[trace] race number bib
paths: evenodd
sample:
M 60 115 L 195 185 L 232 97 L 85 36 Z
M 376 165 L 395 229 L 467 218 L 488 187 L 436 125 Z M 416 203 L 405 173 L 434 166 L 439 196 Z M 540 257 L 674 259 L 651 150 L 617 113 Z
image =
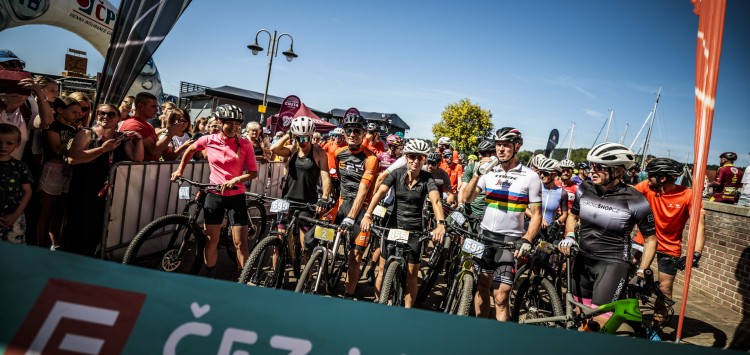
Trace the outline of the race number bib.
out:
M 332 241 L 334 240 L 336 231 L 334 229 L 330 228 L 324 228 L 320 226 L 315 226 L 314 238 L 321 240 L 328 241 Z
M 374 215 L 380 217 L 380 218 L 384 218 L 385 214 L 386 214 L 387 210 L 385 207 L 378 205 L 373 212 Z
M 454 211 L 450 216 L 453 222 L 457 225 L 462 226 L 466 221 L 466 217 L 461 213 L 457 211 Z
M 408 243 L 409 231 L 398 229 L 391 229 L 388 234 L 386 238 L 388 241 L 392 241 L 402 243 Z
M 270 212 L 278 213 L 281 212 L 285 212 L 289 210 L 290 204 L 288 201 L 282 199 L 278 199 L 278 200 L 273 201 L 270 207 Z
M 477 257 L 481 257 L 485 248 L 484 244 L 480 242 L 473 240 L 469 238 L 466 238 L 462 246 L 462 251 L 463 251 Z
M 180 200 L 189 200 L 190 198 L 190 187 L 188 186 L 184 186 L 179 188 L 178 195 Z

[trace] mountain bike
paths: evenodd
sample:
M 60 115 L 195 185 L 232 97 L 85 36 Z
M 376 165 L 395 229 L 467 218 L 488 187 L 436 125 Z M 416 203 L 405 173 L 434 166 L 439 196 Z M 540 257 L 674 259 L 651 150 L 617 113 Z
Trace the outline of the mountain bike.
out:
M 379 299 L 379 303 L 394 306 L 403 306 L 404 302 L 406 282 L 406 267 L 407 265 L 404 254 L 412 249 L 408 244 L 410 237 L 418 238 L 419 243 L 432 238 L 430 234 L 426 232 L 407 231 L 402 229 L 379 227 L 372 224 L 371 229 L 381 234 L 380 241 L 382 251 L 386 253 L 385 241 L 389 241 L 394 242 L 393 249 L 386 261 L 384 268 L 385 272 Z
M 253 249 L 240 275 L 238 282 L 244 284 L 281 289 L 286 273 L 287 260 L 289 260 L 292 267 L 292 272 L 295 277 L 299 277 L 301 256 L 301 247 L 299 239 L 298 228 L 299 215 L 302 210 L 314 211 L 316 206 L 312 204 L 290 201 L 282 199 L 276 199 L 271 203 L 270 212 L 276 214 L 275 224 L 266 237 L 261 240 Z M 292 209 L 292 217 L 287 224 L 287 217 Z
M 306 221 L 315 225 L 314 238 L 318 240 L 318 245 L 313 249 L 309 258 L 296 284 L 295 292 L 318 294 L 322 290 L 328 294 L 333 294 L 336 287 L 340 281 L 341 275 L 346 274 L 348 267 L 347 258 L 349 251 L 349 242 L 348 233 L 344 233 L 338 232 L 339 226 L 328 222 L 302 216 L 300 219 Z M 339 251 L 343 248 L 343 253 Z
M 123 264 L 127 264 L 170 272 L 198 274 L 204 262 L 203 256 L 206 240 L 205 231 L 198 221 L 207 193 L 220 190 L 220 185 L 200 183 L 183 178 L 178 178 L 175 182 L 181 185 L 185 183 L 191 186 L 181 186 L 179 190 L 179 199 L 188 200 L 181 214 L 172 214 L 161 217 L 153 221 L 140 230 L 130 242 L 123 258 Z M 260 199 L 246 200 L 249 218 L 248 239 L 252 239 L 263 230 L 267 219 L 264 207 Z M 230 228 L 224 224 L 221 229 L 219 239 L 219 248 L 225 248 L 229 258 L 236 265 L 236 250 L 233 242 Z M 191 195 L 191 187 L 198 190 Z

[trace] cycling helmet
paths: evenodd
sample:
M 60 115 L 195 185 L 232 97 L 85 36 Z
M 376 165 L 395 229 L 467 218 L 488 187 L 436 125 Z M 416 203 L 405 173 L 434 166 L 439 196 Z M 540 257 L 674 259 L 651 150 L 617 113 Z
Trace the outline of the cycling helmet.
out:
M 402 139 L 404 139 L 404 133 L 399 131 L 398 131 L 394 134 L 396 135 Z
M 564 159 L 560 161 L 560 165 L 561 169 L 563 168 L 567 168 L 574 169 L 575 167 L 575 163 L 572 161 L 568 159 Z
M 427 155 L 427 161 L 430 162 L 436 162 L 438 163 L 442 161 L 442 159 L 443 159 L 441 154 L 436 152 L 432 152 Z
M 443 157 L 448 159 L 452 159 L 453 155 L 453 151 L 450 149 L 446 149 L 442 151 L 442 155 Z
M 496 142 L 501 141 L 506 141 L 514 143 L 522 143 L 522 136 L 520 131 L 514 128 L 510 127 L 504 127 L 499 129 L 495 132 L 494 139 Z
M 476 155 L 472 154 L 470 155 L 469 155 L 467 159 L 471 162 L 472 161 L 477 161 L 478 159 L 478 157 Z
M 446 145 L 450 146 L 452 143 L 451 139 L 448 137 L 440 137 L 438 141 L 438 145 Z
M 313 120 L 309 117 L 305 116 L 300 116 L 293 119 L 290 129 L 291 133 L 297 136 L 311 136 L 315 131 L 315 124 Z
M 374 123 L 368 123 L 367 126 L 367 131 L 372 132 L 378 131 L 378 128 L 376 124 Z
M 720 155 L 720 158 L 724 158 L 731 161 L 735 161 L 737 158 L 737 154 L 733 152 L 725 152 Z
M 679 176 L 682 172 L 682 168 L 679 162 L 673 159 L 667 158 L 657 158 L 650 161 L 647 166 L 646 169 L 649 174 L 659 175 L 674 176 Z
M 538 154 L 534 155 L 529 163 L 530 167 L 537 168 L 538 168 L 540 164 L 543 160 L 548 159 L 542 154 Z
M 402 145 L 402 140 L 398 136 L 394 134 L 391 134 L 386 137 L 386 143 L 388 146 L 392 146 L 393 145 L 398 146 Z
M 4 49 L 0 49 L 0 62 L 6 62 L 15 61 L 19 63 L 22 67 L 25 67 L 25 62 L 22 60 L 10 50 Z
M 588 170 L 589 168 L 589 167 L 588 163 L 584 162 L 582 162 L 578 164 L 578 169 L 581 170 Z
M 590 150 L 587 156 L 587 161 L 604 165 L 608 167 L 621 167 L 628 169 L 633 165 L 635 157 L 633 152 L 623 145 L 615 143 L 607 142 L 608 143 L 603 143 L 596 146 Z
M 484 140 L 479 143 L 478 147 L 478 151 L 481 153 L 486 152 L 495 152 L 495 143 L 491 141 L 487 140 Z
M 349 115 L 343 119 L 343 122 L 342 127 L 346 128 L 349 127 L 365 129 L 365 122 L 364 117 L 363 119 L 361 115 L 351 114 Z
M 217 106 L 214 112 L 214 117 L 222 121 L 233 121 L 244 122 L 244 116 L 241 109 L 235 105 L 229 104 L 224 104 Z
M 544 158 L 539 161 L 537 168 L 539 171 L 554 172 L 559 172 L 560 170 L 559 162 L 557 160 L 549 158 Z
M 338 127 L 331 131 L 333 135 L 337 135 L 341 136 L 345 134 L 344 129 L 340 127 Z
M 418 154 L 426 156 L 430 154 L 431 150 L 430 146 L 424 141 L 419 139 L 413 139 L 407 142 L 403 150 L 403 154 Z

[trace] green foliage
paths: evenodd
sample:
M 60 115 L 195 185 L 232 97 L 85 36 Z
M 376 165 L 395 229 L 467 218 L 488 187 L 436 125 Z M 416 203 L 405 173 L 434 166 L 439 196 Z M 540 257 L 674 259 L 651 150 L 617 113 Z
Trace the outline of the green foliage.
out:
M 588 148 L 576 148 L 571 150 L 571 155 L 570 159 L 576 163 L 585 162 L 588 153 L 590 149 Z M 555 159 L 559 161 L 565 159 L 567 152 L 567 148 L 557 148 L 559 149 L 554 149 L 551 155 Z M 545 150 L 541 149 L 534 152 L 534 154 L 543 154 Z
M 525 165 L 527 165 L 534 153 L 530 151 L 526 150 L 517 153 L 517 160 L 521 163 Z
M 474 152 L 479 142 L 479 136 L 483 136 L 487 132 L 492 132 L 493 126 L 491 121 L 492 115 L 489 110 L 483 110 L 479 105 L 471 103 L 469 99 L 463 99 L 456 103 L 447 105 L 441 115 L 441 121 L 433 125 L 432 132 L 435 137 L 435 142 L 441 137 L 445 136 L 451 138 L 454 149 L 463 152 Z

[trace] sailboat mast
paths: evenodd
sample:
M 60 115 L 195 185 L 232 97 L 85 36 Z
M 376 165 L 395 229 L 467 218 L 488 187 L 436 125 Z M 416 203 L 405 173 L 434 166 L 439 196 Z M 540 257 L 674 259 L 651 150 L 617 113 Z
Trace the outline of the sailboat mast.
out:
M 640 166 L 641 170 L 644 170 L 646 165 L 646 159 L 648 155 L 648 150 L 652 132 L 653 128 L 653 125 L 655 118 L 660 97 L 661 88 L 660 87 L 658 93 L 657 91 L 656 100 L 653 109 L 652 108 L 651 120 L 645 141 L 643 146 Z
M 629 123 L 626 123 L 625 131 L 624 132 L 619 142 L 619 144 L 624 144 L 624 141 L 629 127 Z
M 573 121 L 570 131 L 570 136 L 568 149 L 566 155 L 566 159 L 570 159 L 571 154 L 574 131 L 575 124 Z
M 604 141 L 605 143 L 608 142 L 608 138 L 610 130 L 612 120 L 614 111 L 612 110 L 610 110 L 610 114 L 608 119 L 607 122 L 607 129 L 605 135 Z

